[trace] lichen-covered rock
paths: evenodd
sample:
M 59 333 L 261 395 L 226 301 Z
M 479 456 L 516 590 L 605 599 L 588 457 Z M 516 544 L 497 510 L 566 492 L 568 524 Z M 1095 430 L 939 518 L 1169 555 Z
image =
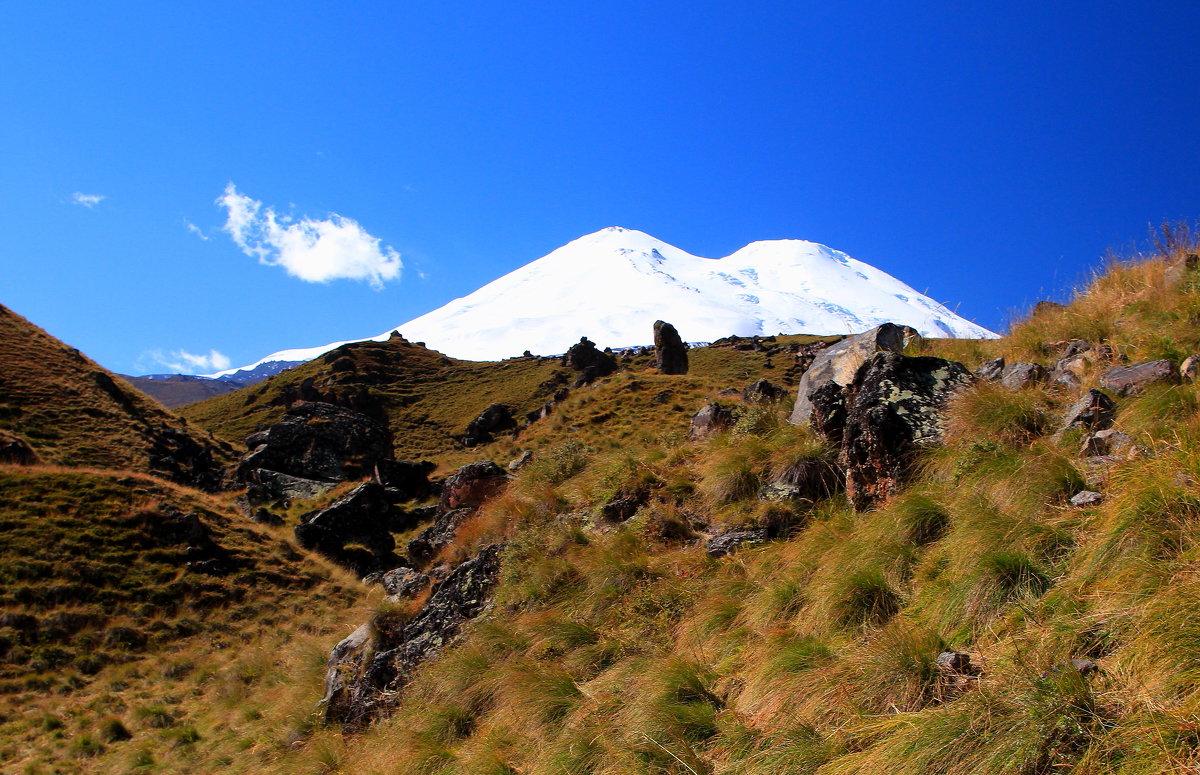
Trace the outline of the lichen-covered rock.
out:
M 847 492 L 855 508 L 866 508 L 897 492 L 919 450 L 940 443 L 942 434 L 942 411 L 945 403 L 954 392 L 970 384 L 974 378 L 962 364 L 938 358 L 904 356 L 891 352 L 881 352 L 866 361 L 839 397 L 828 385 L 816 397 L 821 405 L 814 413 L 814 428 L 839 449 L 838 461 L 844 472 Z
M 1085 439 L 1080 452 L 1080 456 L 1087 457 L 1102 455 L 1119 455 L 1127 453 L 1133 445 L 1133 440 L 1129 435 L 1114 429 L 1105 429 L 1092 434 Z
M 1083 508 L 1097 505 L 1104 501 L 1103 495 L 1095 491 L 1085 490 L 1076 494 L 1069 499 L 1069 503 L 1073 506 Z
M 1082 397 L 1069 407 L 1059 429 L 1058 434 L 1074 428 L 1082 428 L 1094 431 L 1104 430 L 1110 427 L 1115 417 L 1116 406 L 1111 398 L 1099 390 L 1090 389 Z
M 1196 380 L 1198 374 L 1200 374 L 1200 355 L 1193 354 L 1188 356 L 1181 364 L 1180 369 L 1180 375 L 1181 379 L 1191 382 Z
M 729 428 L 734 423 L 734 415 L 732 410 L 715 402 L 710 402 L 694 415 L 690 423 L 689 432 L 689 438 L 696 440 L 706 438 L 716 432 Z
M 398 497 L 404 500 L 420 500 L 430 496 L 435 490 L 428 477 L 436 468 L 436 464 L 430 461 L 398 461 L 389 459 L 377 461 L 375 468 L 375 480 L 384 486 L 394 491 Z
M 689 366 L 688 362 L 687 347 L 674 326 L 658 319 L 653 325 L 653 335 L 655 355 L 655 366 L 662 374 L 677 375 L 687 374 Z
M 767 540 L 767 530 L 751 530 L 733 531 L 710 538 L 706 544 L 706 551 L 709 556 L 716 558 L 730 554 L 745 546 L 751 546 Z
M 247 493 L 250 502 L 255 505 L 275 501 L 291 502 L 297 500 L 307 500 L 316 498 L 332 489 L 338 483 L 304 478 L 260 468 L 244 472 L 245 482 L 249 485 Z
M 432 582 L 429 576 L 412 568 L 400 567 L 381 574 L 380 583 L 389 596 L 396 599 L 406 599 L 414 597 L 422 590 Z
M 325 719 L 330 723 L 338 723 L 350 731 L 360 729 L 397 703 L 400 692 L 408 683 L 419 666 L 437 655 L 458 636 L 465 624 L 486 610 L 499 577 L 502 545 L 491 545 L 482 549 L 477 556 L 461 564 L 437 585 L 419 613 L 410 621 L 397 628 L 379 624 L 374 628 L 374 642 L 370 642 L 370 631 L 345 640 L 336 647 L 329 661 L 332 670 L 336 666 L 338 675 L 332 681 L 328 672 L 326 682 Z M 371 646 L 369 659 L 364 637 Z
M 1113 391 L 1119 396 L 1127 396 L 1139 393 L 1151 384 L 1173 384 L 1179 382 L 1179 375 L 1173 363 L 1168 360 L 1157 360 L 1126 366 L 1116 366 L 1105 371 L 1100 378 L 1101 387 Z
M 372 474 L 378 461 L 393 458 L 391 434 L 387 427 L 358 412 L 330 404 L 310 401 L 301 401 L 292 405 L 283 419 L 268 429 L 265 440 L 238 465 L 238 472 L 240 481 L 250 481 L 255 469 L 264 469 L 306 479 L 329 481 L 351 480 Z
M 797 399 L 789 420 L 793 424 L 805 424 L 809 422 L 812 406 L 809 396 L 815 390 L 831 383 L 840 386 L 847 386 L 853 380 L 860 366 L 877 353 L 882 351 L 901 352 L 912 339 L 919 336 L 915 330 L 909 327 L 887 323 L 855 336 L 849 337 L 819 351 L 797 386 Z

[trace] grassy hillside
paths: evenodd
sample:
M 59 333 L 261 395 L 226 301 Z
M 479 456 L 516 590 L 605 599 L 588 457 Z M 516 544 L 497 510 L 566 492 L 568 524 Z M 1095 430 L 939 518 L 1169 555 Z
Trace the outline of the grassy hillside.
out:
M 806 458 L 827 454 L 804 429 L 787 426 L 778 411 L 750 410 L 732 431 L 700 443 L 683 440 L 684 415 L 631 435 L 615 450 L 598 435 L 572 440 L 569 434 L 462 528 L 449 558 L 503 537 L 510 542 L 496 608 L 457 647 L 420 672 L 393 716 L 358 738 L 317 730 L 306 748 L 281 757 L 274 770 L 370 773 L 1048 773 L 1182 773 L 1200 767 L 1200 680 L 1195 605 L 1200 595 L 1200 389 L 1189 381 L 1118 399 L 1117 426 L 1143 449 L 1099 467 L 1079 456 L 1080 434 L 1052 433 L 1074 392 L 1039 387 L 1013 392 L 980 383 L 953 402 L 946 445 L 928 455 L 907 491 L 875 510 L 855 514 L 840 495 L 801 509 L 757 500 L 758 486 Z M 1079 336 L 1106 341 L 1114 351 L 1088 368 L 1085 385 L 1124 354 L 1136 361 L 1199 348 L 1193 271 L 1171 282 L 1161 258 L 1111 267 L 1065 308 L 1042 311 L 996 343 L 928 343 L 928 350 L 964 357 L 971 367 L 1000 353 L 1051 363 L 1055 342 Z M 775 525 L 782 538 L 712 560 L 693 539 L 733 525 Z M 650 503 L 624 525 L 601 522 L 598 508 L 615 493 L 650 489 Z M 974 669 L 952 679 L 937 669 L 936 657 L 949 648 L 968 654 Z M 1086 486 L 1105 493 L 1100 505 L 1073 508 L 1066 500 Z
M 0 428 L 28 441 L 44 463 L 118 469 L 152 470 L 181 481 L 190 481 L 230 460 L 233 447 L 202 430 L 191 426 L 74 349 L 68 347 L 7 308 L 0 308 Z
M 6 772 L 117 772 L 158 770 L 188 771 L 193 760 L 235 752 L 244 758 L 260 733 L 270 738 L 270 724 L 304 724 L 319 691 L 319 676 L 299 684 L 278 685 L 281 668 L 319 666 L 326 640 L 335 639 L 358 598 L 352 580 L 301 553 L 280 536 L 266 532 L 212 498 L 144 476 L 60 469 L 0 467 L 0 668 L 0 756 Z M 251 693 L 276 701 L 294 691 L 303 703 L 244 719 L 238 698 Z

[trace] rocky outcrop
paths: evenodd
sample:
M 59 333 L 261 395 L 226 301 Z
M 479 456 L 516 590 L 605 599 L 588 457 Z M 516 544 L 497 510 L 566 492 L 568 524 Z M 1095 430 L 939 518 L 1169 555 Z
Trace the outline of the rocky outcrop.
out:
M 839 390 L 830 382 L 813 394 L 812 426 L 838 449 L 838 462 L 844 472 L 847 493 L 856 509 L 866 508 L 897 492 L 919 450 L 940 443 L 942 432 L 942 408 L 953 392 L 970 384 L 972 376 L 960 363 L 937 358 L 904 356 L 891 352 L 880 352 L 864 363 L 848 386 Z
M 1108 369 L 1100 377 L 1100 387 L 1113 391 L 1119 396 L 1130 396 L 1141 392 L 1148 386 L 1154 384 L 1174 384 L 1179 382 L 1179 374 L 1172 362 L 1168 360 L 1158 360 L 1126 366 L 1119 366 Z
M 469 508 L 459 508 L 440 513 L 435 517 L 434 522 L 414 538 L 408 542 L 406 549 L 407 556 L 412 563 L 423 566 L 427 564 L 445 547 L 452 543 L 459 526 L 475 512 Z
M 842 340 L 819 351 L 811 365 L 804 373 L 797 387 L 797 398 L 790 420 L 791 424 L 807 424 L 812 412 L 811 393 L 827 385 L 847 386 L 853 380 L 860 366 L 877 353 L 883 351 L 900 352 L 918 333 L 910 327 L 887 323 L 863 333 Z
M 294 530 L 298 542 L 306 548 L 317 551 L 335 561 L 364 575 L 373 571 L 394 567 L 399 564 L 394 552 L 395 541 L 390 530 L 404 526 L 396 524 L 397 513 L 387 489 L 377 483 L 371 482 L 360 485 L 325 509 L 305 514 Z M 348 543 L 359 544 L 364 549 L 346 549 Z
M 581 338 L 579 343 L 572 346 L 563 357 L 563 365 L 579 373 L 571 386 L 579 387 L 611 374 L 617 370 L 618 365 L 616 359 L 610 353 L 598 350 L 595 344 L 585 337 Z
M 380 584 L 391 598 L 397 600 L 413 598 L 432 582 L 429 576 L 412 568 L 401 567 L 383 573 L 380 580 Z
M 341 481 L 355 479 L 372 474 L 378 461 L 393 459 L 391 433 L 385 426 L 358 412 L 325 403 L 302 401 L 291 406 L 282 420 L 269 428 L 264 436 L 256 434 L 250 438 L 259 445 L 237 466 L 240 481 L 253 481 L 255 469 L 263 469 L 306 479 L 326 481 Z
M 30 445 L 23 439 L 13 434 L 0 430 L 0 464 L 33 465 L 39 463 L 39 457 Z
M 398 702 L 399 693 L 409 682 L 420 665 L 436 656 L 459 635 L 464 625 L 486 610 L 499 577 L 502 544 L 485 547 L 476 557 L 461 564 L 436 586 L 422 609 L 412 620 L 397 626 L 377 619 L 373 627 L 361 628 L 334 648 L 327 665 L 326 692 L 322 701 L 327 722 L 341 724 L 347 730 L 359 730 Z
M 748 403 L 762 403 L 780 401 L 787 396 L 787 389 L 776 385 L 765 379 L 760 379 L 744 388 L 742 392 L 742 399 Z
M 492 461 L 482 461 L 463 466 L 447 479 L 443 485 L 438 507 L 439 512 L 443 513 L 457 509 L 474 509 L 504 488 L 510 479 L 505 470 Z
M 377 461 L 375 468 L 375 480 L 393 492 L 394 497 L 399 500 L 421 500 L 434 494 L 435 487 L 428 477 L 436 468 L 436 464 L 430 461 L 398 461 L 387 459 Z
M 494 440 L 494 434 L 516 430 L 517 424 L 508 407 L 499 403 L 493 403 L 485 409 L 473 420 L 468 425 L 464 435 L 461 439 L 462 444 L 469 447 L 487 443 Z
M 1059 428 L 1058 435 L 1075 428 L 1083 428 L 1094 432 L 1110 428 L 1115 417 L 1116 406 L 1111 398 L 1099 390 L 1090 389 L 1082 397 L 1069 407 Z
M 734 423 L 734 415 L 732 410 L 715 402 L 710 402 L 694 415 L 690 423 L 689 432 L 689 438 L 696 440 L 706 438 L 719 431 L 729 428 Z
M 658 319 L 653 325 L 653 332 L 655 356 L 655 366 L 662 374 L 678 375 L 687 374 L 689 366 L 688 361 L 687 347 L 674 326 Z

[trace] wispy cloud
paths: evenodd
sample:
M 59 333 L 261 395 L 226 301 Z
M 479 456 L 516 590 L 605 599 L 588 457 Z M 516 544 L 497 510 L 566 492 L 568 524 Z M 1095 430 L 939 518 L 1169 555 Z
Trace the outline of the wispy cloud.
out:
M 87 194 L 79 192 L 74 192 L 71 197 L 71 203 L 80 205 L 89 209 L 93 208 L 107 197 L 103 195 L 95 194 Z
M 214 372 L 228 369 L 231 364 L 230 358 L 216 350 L 212 349 L 206 354 L 194 354 L 184 350 L 175 350 L 171 351 L 155 350 L 144 353 L 143 360 L 148 360 L 155 365 L 164 367 L 173 373 L 197 374 Z
M 185 218 L 184 221 L 185 226 L 188 232 L 196 236 L 203 241 L 209 241 L 210 237 L 199 227 Z
M 274 209 L 237 191 L 233 183 L 229 183 L 216 202 L 228 212 L 224 229 L 247 256 L 255 257 L 263 264 L 282 267 L 290 275 L 308 282 L 327 282 L 338 279 L 350 279 L 368 282 L 375 289 L 381 289 L 385 282 L 399 279 L 403 266 L 399 253 L 368 233 L 355 220 L 332 213 L 324 220 L 278 215 Z

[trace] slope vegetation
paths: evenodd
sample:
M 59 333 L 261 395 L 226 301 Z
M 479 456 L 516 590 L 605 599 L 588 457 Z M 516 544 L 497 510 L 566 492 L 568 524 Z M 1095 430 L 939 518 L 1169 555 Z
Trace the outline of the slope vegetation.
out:
M 42 462 L 73 466 L 152 471 L 176 481 L 213 486 L 219 481 L 219 467 L 230 459 L 233 447 L 207 433 L 193 427 L 72 348 L 68 347 L 7 308 L 0 306 L 0 349 L 5 355 L 0 361 L 0 429 L 19 436 L 32 447 Z

